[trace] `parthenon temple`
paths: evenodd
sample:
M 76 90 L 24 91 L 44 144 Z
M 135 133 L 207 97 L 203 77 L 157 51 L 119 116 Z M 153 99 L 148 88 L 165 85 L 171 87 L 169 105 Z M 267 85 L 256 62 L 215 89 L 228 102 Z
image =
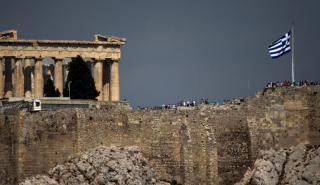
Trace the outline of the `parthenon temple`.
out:
M 66 82 L 68 59 L 75 57 L 80 56 L 86 60 L 88 65 L 92 72 L 96 88 L 101 94 L 96 98 L 100 101 L 120 101 L 119 63 L 121 56 L 121 52 L 120 47 L 126 43 L 126 39 L 112 36 L 104 36 L 99 34 L 95 35 L 95 41 L 57 40 L 32 40 L 18 39 L 16 30 L 0 31 L 0 99 L 14 97 L 24 97 L 28 98 L 35 97 L 44 97 L 43 89 L 44 85 L 44 79 L 46 68 L 43 61 L 48 58 L 54 61 L 52 67 L 47 69 L 51 72 L 51 78 L 53 79 L 55 87 L 58 89 L 62 96 L 64 87 Z

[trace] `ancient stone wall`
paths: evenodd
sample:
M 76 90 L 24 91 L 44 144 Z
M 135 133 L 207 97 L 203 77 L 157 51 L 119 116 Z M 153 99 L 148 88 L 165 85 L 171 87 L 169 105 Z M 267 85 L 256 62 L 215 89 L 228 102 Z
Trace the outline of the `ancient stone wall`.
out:
M 246 106 L 240 105 L 228 110 L 219 110 L 213 113 L 214 115 L 212 123 L 214 123 L 215 133 L 217 142 L 218 150 L 218 164 L 219 184 L 232 184 L 245 173 L 245 169 L 250 166 L 252 162 L 250 149 L 250 145 L 251 141 L 247 124 L 246 115 Z
M 251 150 L 254 158 L 258 157 L 259 151 L 261 149 L 266 150 L 271 147 L 275 148 L 288 147 L 302 143 L 314 145 L 315 144 L 319 144 L 320 140 L 320 120 L 319 116 L 320 112 L 319 95 L 320 91 L 320 87 L 306 87 L 297 89 L 297 88 L 288 87 L 288 88 L 269 89 L 263 92 L 263 91 L 259 93 L 259 97 L 249 99 L 248 104 L 248 112 L 247 119 L 250 132 L 251 142 Z
M 259 92 L 256 97 L 247 98 L 221 105 L 204 105 L 198 106 L 193 109 L 177 110 L 131 110 L 119 106 L 85 109 L 65 109 L 32 113 L 24 111 L 7 111 L 1 113 L 0 158 L 0 168 L 2 176 L 13 182 L 35 174 L 43 173 L 47 170 L 69 158 L 89 149 L 99 146 L 128 146 L 135 145 L 140 147 L 143 153 L 162 180 L 173 181 L 183 184 L 220 184 L 227 185 L 239 181 L 247 169 L 258 156 L 260 149 L 287 147 L 301 143 L 315 145 L 320 143 L 320 87 L 286 88 L 269 89 L 263 92 Z M 12 184 L 5 181 L 1 184 Z
M 19 112 L 20 111 L 13 109 L 9 110 L 6 110 L 1 112 L 0 117 L 0 184 L 15 184 L 17 181 L 17 162 L 16 158 L 18 151 L 17 138 L 18 126 L 20 122 L 19 117 L 20 119 Z
M 19 153 L 17 157 L 19 168 L 18 178 L 22 179 L 37 173 L 45 173 L 49 166 L 54 166 L 66 160 L 68 156 L 71 156 L 77 153 L 77 135 L 78 137 L 76 114 L 74 110 L 61 110 L 53 112 L 47 112 L 45 111 L 37 113 L 23 112 L 24 121 L 20 127 L 18 143 L 19 145 Z
M 76 112 L 73 110 L 63 110 L 52 112 L 41 112 L 33 113 L 24 111 L 20 111 L 17 109 L 8 109 L 0 114 L 0 184 L 15 184 L 20 180 L 35 174 L 44 173 L 47 171 L 48 167 L 51 167 L 63 162 L 70 156 L 72 156 L 77 153 L 77 127 Z
M 206 178 L 202 178 L 207 175 L 209 178 L 214 179 L 216 162 L 216 150 L 214 142 L 214 137 L 210 138 L 210 132 L 206 131 L 204 118 L 200 116 L 198 110 L 192 110 L 178 111 L 174 110 L 156 111 L 145 111 L 135 110 L 123 112 L 124 111 L 110 111 L 107 113 L 103 111 L 91 110 L 83 110 L 78 110 L 79 140 L 79 151 L 84 151 L 89 148 L 101 145 L 109 146 L 113 145 L 118 146 L 125 146 L 136 145 L 140 147 L 147 158 L 158 174 L 161 178 L 170 181 L 176 180 L 177 182 L 185 184 L 193 184 L 196 182 L 206 183 Z

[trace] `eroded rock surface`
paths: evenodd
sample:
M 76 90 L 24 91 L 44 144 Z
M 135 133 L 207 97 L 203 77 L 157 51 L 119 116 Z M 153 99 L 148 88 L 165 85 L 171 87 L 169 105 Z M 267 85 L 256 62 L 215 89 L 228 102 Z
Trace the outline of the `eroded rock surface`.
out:
M 283 149 L 276 151 L 272 149 L 267 151 L 262 151 L 262 158 L 257 160 L 254 165 L 253 169 L 249 169 L 244 177 L 241 182 L 237 183 L 237 185 L 281 185 L 285 184 L 292 185 L 320 185 L 320 147 L 307 147 L 304 145 L 300 145 L 287 149 Z
M 85 153 L 79 157 L 73 159 L 62 165 L 58 165 L 50 171 L 47 176 L 41 175 L 29 178 L 19 185 L 145 185 L 165 185 L 169 183 L 158 181 L 154 172 L 148 164 L 147 161 L 137 147 L 132 147 L 120 148 L 114 147 L 106 148 L 102 147 Z

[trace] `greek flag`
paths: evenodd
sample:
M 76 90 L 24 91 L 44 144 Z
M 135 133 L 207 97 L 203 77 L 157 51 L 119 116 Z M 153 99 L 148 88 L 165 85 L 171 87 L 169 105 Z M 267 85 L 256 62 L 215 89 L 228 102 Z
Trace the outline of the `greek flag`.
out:
M 272 58 L 274 59 L 279 57 L 291 51 L 290 42 L 291 35 L 291 31 L 289 31 L 283 36 L 268 47 L 269 53 L 271 57 Z

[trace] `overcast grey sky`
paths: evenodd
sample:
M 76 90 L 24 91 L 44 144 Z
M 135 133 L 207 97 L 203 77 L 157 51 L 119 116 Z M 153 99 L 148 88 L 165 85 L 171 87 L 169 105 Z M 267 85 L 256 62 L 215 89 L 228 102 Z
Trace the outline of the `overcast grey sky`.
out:
M 97 33 L 119 36 L 127 38 L 127 43 L 122 49 L 122 59 L 120 65 L 121 97 L 127 99 L 135 106 L 158 105 L 165 103 L 174 103 L 180 100 L 207 98 L 211 101 L 217 101 L 244 96 L 253 95 L 258 90 L 263 88 L 268 81 L 291 80 L 291 53 L 276 60 L 272 60 L 268 55 L 267 47 L 291 28 L 291 21 L 295 21 L 296 80 L 320 80 L 320 52 L 319 38 L 320 30 L 320 0 L 314 0 L 184 0 L 59 0 L 30 0 L 26 1 L 12 0 L 0 0 L 1 7 L 0 16 L 0 30 L 17 29 L 19 38 L 32 39 L 56 39 L 93 40 L 93 35 Z M 248 89 L 248 80 L 250 85 Z

